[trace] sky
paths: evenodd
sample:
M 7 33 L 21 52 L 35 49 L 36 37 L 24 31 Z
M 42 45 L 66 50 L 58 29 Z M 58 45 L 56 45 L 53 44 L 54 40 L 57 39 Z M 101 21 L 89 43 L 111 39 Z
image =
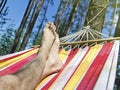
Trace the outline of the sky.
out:
M 5 5 L 9 7 L 9 11 L 8 12 L 7 18 L 9 18 L 13 20 L 14 20 L 14 22 L 16 26 L 17 27 L 18 27 L 21 21 L 24 14 L 25 10 L 27 6 L 28 0 L 8 0 L 7 5 Z
M 10 19 L 14 20 L 15 28 L 18 28 L 21 22 L 22 18 L 24 14 L 29 0 L 8 0 L 7 5 L 5 5 L 9 7 L 9 9 L 8 13 L 7 18 L 11 18 Z M 59 4 L 59 1 L 61 0 L 54 0 L 55 4 L 54 2 L 54 5 L 49 4 L 49 6 L 46 17 L 47 17 L 48 21 L 54 22 L 53 21 L 53 20 L 52 16 L 55 15 L 56 11 L 57 13 L 57 8 Z
M 103 30 L 102 33 L 106 34 L 106 35 L 109 35 L 111 29 L 112 32 L 111 32 L 111 35 L 110 36 L 114 36 L 114 32 L 115 32 L 116 26 L 117 25 L 118 17 L 119 17 L 119 10 L 120 10 L 120 6 L 117 7 L 117 11 L 115 16 L 114 21 L 113 21 L 114 23 L 112 24 L 112 20 L 113 20 L 113 13 L 114 13 L 114 8 L 112 7 L 113 4 L 111 4 L 111 1 L 107 9 L 107 12 L 106 11 L 105 26 L 103 27 Z M 120 0 L 119 3 L 120 3 Z M 115 1 L 114 2 L 115 3 Z M 112 24 L 112 25 L 111 25 Z
M 8 0 L 7 5 L 5 6 L 9 6 L 9 11 L 7 17 L 13 20 L 14 20 L 14 22 L 15 26 L 13 27 L 18 28 L 21 22 L 22 18 L 24 14 L 29 0 Z M 47 17 L 48 21 L 54 22 L 53 21 L 53 20 L 52 16 L 55 15 L 56 11 L 57 13 L 57 8 L 60 2 L 60 0 L 54 0 L 54 4 L 53 7 L 50 3 L 49 6 L 46 17 Z M 105 34 L 108 34 L 108 31 L 106 31 L 106 26 L 103 31 L 104 32 L 105 30 Z M 110 9 L 110 12 L 114 10 Z M 108 15 L 107 16 L 109 19 Z M 107 20 L 108 21 L 111 19 Z M 107 29 L 109 29 L 108 27 Z

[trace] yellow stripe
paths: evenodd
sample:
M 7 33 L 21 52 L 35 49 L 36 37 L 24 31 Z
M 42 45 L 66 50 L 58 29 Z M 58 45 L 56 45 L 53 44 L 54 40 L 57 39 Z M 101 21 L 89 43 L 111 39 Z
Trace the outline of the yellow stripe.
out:
M 73 90 L 81 78 L 82 78 L 86 71 L 88 67 L 93 60 L 96 55 L 96 54 L 101 46 L 102 45 L 95 45 L 95 46 L 90 49 L 90 50 L 81 63 L 78 67 L 77 69 L 67 84 L 64 89 L 65 90 Z
M 39 49 L 35 49 L 33 50 L 28 52 L 24 54 L 19 56 L 6 61 L 2 62 L 0 62 L 0 68 L 6 67 L 8 65 L 19 61 L 25 58 L 30 56 L 35 53 L 37 53 Z
M 62 62 L 65 62 L 67 58 L 69 53 L 70 53 L 71 50 L 65 51 L 67 50 L 63 49 L 59 52 L 59 56 Z M 45 83 L 53 77 L 53 75 L 56 75 L 54 74 L 51 75 L 47 77 L 37 86 L 35 90 L 39 90 L 40 87 L 44 86 Z
M 50 87 L 49 90 L 53 90 L 52 89 L 54 85 L 55 82 L 56 84 L 56 82 L 61 76 L 65 71 L 67 67 L 68 66 L 69 66 L 70 63 L 68 63 L 66 67 L 64 68 L 62 72 L 57 78 L 54 82 Z M 78 53 L 80 50 L 79 48 Z M 75 57 L 75 56 L 74 55 L 74 57 Z
M 36 90 L 40 90 L 41 87 L 44 86 L 45 83 L 47 83 L 47 81 L 51 80 L 52 77 L 55 77 L 53 76 L 57 74 L 52 74 L 50 75 L 44 79 L 39 83 L 35 89 Z
M 59 54 L 59 56 L 62 62 L 64 62 L 68 56 L 68 55 L 70 52 L 70 50 L 66 51 L 65 49 L 62 49 Z

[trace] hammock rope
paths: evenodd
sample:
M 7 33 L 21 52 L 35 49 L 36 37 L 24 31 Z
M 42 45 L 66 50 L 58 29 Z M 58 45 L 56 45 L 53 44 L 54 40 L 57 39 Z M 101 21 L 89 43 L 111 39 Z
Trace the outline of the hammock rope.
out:
M 102 33 L 95 31 L 97 30 L 93 30 L 89 27 L 91 26 L 86 26 L 85 28 L 84 26 L 82 30 L 71 35 L 70 35 L 60 38 L 60 41 L 61 43 L 65 43 L 70 42 L 70 44 L 72 40 L 74 42 L 79 41 L 83 41 L 88 40 L 86 41 L 99 39 L 103 39 L 107 38 L 105 39 L 111 38 L 109 36 Z
M 120 37 L 111 38 L 106 35 L 100 33 L 94 30 L 91 30 L 90 27 L 85 27 L 84 29 L 79 32 L 76 33 L 62 38 L 60 38 L 61 43 L 60 45 L 59 56 L 64 65 L 64 68 L 59 73 L 53 74 L 47 77 L 37 86 L 35 90 L 57 90 L 55 89 L 62 90 L 88 90 L 107 90 L 112 90 L 114 86 L 116 70 L 117 63 L 118 57 L 119 47 L 119 43 Z M 12 54 L 3 56 L 0 57 L 0 76 L 13 73 L 20 69 L 22 66 L 34 59 L 37 55 L 39 48 L 32 48 L 30 49 Z M 76 41 L 74 42 L 69 42 L 71 41 Z M 98 38 L 97 40 L 95 39 Z M 85 40 L 87 41 L 82 41 Z

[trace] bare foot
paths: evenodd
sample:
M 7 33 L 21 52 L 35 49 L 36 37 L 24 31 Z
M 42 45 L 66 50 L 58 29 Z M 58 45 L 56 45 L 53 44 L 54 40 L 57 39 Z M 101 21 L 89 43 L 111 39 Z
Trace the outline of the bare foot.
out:
M 47 23 L 43 31 L 42 44 L 41 46 L 37 57 L 36 60 L 34 60 L 32 64 L 31 64 L 27 67 L 26 71 L 24 70 L 22 74 L 22 71 L 20 75 L 19 73 L 19 76 L 22 81 L 21 84 L 22 82 L 22 86 L 24 89 L 22 90 L 33 90 L 36 86 L 37 84 L 38 86 L 38 82 L 39 84 L 41 80 L 42 80 L 44 76 L 43 72 L 44 74 L 44 70 L 46 66 L 47 60 L 48 62 L 49 55 L 51 51 L 52 46 L 53 47 L 55 40 L 56 35 L 55 34 L 55 26 L 51 23 Z M 25 88 L 28 86 L 30 88 Z M 22 77 L 26 77 L 26 79 L 24 78 Z M 29 83 L 30 81 L 30 85 Z M 32 73 L 34 74 L 31 74 Z
M 46 61 L 48 57 L 52 46 L 55 39 L 54 29 L 51 28 L 53 24 L 49 23 L 47 23 L 43 31 L 44 33 L 43 32 L 42 42 L 42 46 L 41 46 L 39 51 L 38 56 L 34 61 L 26 65 L 18 72 L 13 75 L 9 75 L 1 76 L 0 79 L 0 90 L 19 90 L 17 89 L 22 90 L 34 90 L 32 89 L 36 87 L 35 86 L 39 83 L 42 78 L 42 76 L 41 76 L 43 72 L 44 68 L 46 64 Z
M 55 30 L 55 25 L 54 27 L 53 23 L 48 22 L 44 28 L 43 30 L 43 34 L 41 43 L 41 47 L 40 45 L 34 46 L 32 47 L 40 47 L 38 55 L 36 59 L 36 60 L 33 61 L 39 60 L 38 63 L 40 60 L 40 64 L 41 62 L 43 66 L 45 64 L 47 59 L 48 59 L 48 56 L 50 52 L 50 50 L 54 42 L 55 38 L 55 32 L 54 34 Z M 31 62 L 27 64 L 22 67 L 19 71 L 14 74 L 16 74 L 22 71 L 26 68 L 32 63 L 34 62 Z
M 43 74 L 43 78 L 49 75 L 50 74 L 60 71 L 63 67 L 62 61 L 60 59 L 58 55 L 59 49 L 59 41 L 58 34 L 54 31 L 55 36 L 55 40 L 49 54 L 48 60 L 46 62 L 45 68 L 43 72 L 45 72 Z M 54 25 L 53 26 L 54 28 Z
M 55 32 L 55 29 L 54 28 L 56 27 L 53 25 L 53 23 L 50 23 L 48 22 L 45 27 L 43 31 L 42 44 L 38 54 L 38 57 L 42 58 L 41 57 L 43 58 L 46 55 L 48 56 L 49 53 L 52 46 L 54 42 L 55 39 L 55 35 L 54 32 Z M 48 57 L 44 59 L 47 60 Z M 54 27 L 53 26 L 54 26 Z

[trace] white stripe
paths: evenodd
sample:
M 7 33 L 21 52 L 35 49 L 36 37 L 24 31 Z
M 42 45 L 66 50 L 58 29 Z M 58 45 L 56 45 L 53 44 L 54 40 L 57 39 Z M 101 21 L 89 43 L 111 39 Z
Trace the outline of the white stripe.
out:
M 51 76 L 42 86 L 38 86 L 35 90 L 41 90 L 53 77 L 57 75 L 58 74 L 55 74 L 51 75 Z M 67 52 L 69 53 L 65 54 L 62 52 L 61 52 L 58 54 L 65 55 L 66 56 L 65 60 L 63 62 L 64 65 L 66 61 L 71 51 L 71 50 L 68 51 L 70 52 L 66 51 Z
M 55 82 L 52 87 L 52 90 L 62 90 L 62 89 L 69 79 L 79 64 L 82 59 L 86 53 L 88 49 L 88 47 L 84 48 L 86 49 L 80 49 L 80 51 L 78 51 L 78 52 L 74 57 L 70 63 L 69 63 L 61 74 L 60 76 Z
M 114 44 L 112 49 L 109 55 L 103 68 L 97 81 L 94 87 L 94 90 L 102 90 L 100 89 L 105 90 L 106 90 L 106 88 L 108 80 L 110 70 L 112 63 L 113 56 L 115 51 L 115 46 L 117 45 Z
M 113 90 L 115 79 L 117 66 L 118 55 L 119 51 L 119 41 L 115 41 L 116 46 L 115 49 L 115 53 L 113 58 L 113 62 L 110 75 L 108 83 L 107 90 Z
M 25 52 L 33 49 L 28 49 L 23 51 L 22 51 L 10 54 L 2 56 L 0 56 L 0 60 L 4 60 L 3 59 L 11 57 Z
M 93 59 L 92 61 L 91 59 L 91 62 L 88 66 L 86 71 L 85 72 L 82 76 L 75 88 L 75 90 L 76 90 L 78 86 L 87 72 L 91 65 L 94 61 L 94 60 L 102 48 L 103 46 L 102 44 L 101 46 L 95 55 Z

